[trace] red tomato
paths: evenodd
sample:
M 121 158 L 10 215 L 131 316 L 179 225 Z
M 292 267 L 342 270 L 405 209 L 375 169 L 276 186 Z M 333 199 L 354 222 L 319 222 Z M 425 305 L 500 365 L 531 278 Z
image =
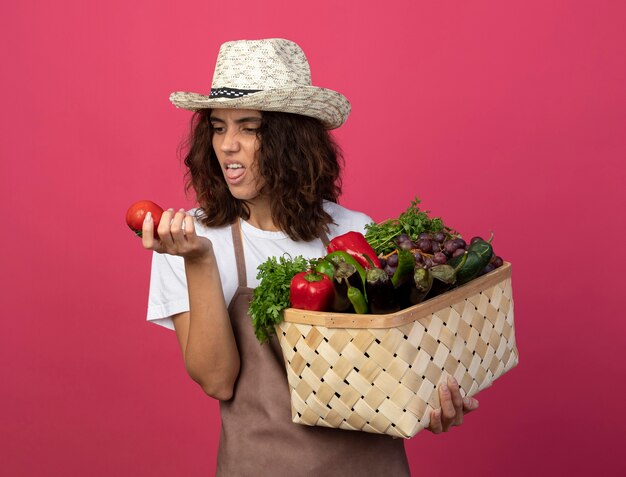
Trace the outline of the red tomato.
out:
M 126 222 L 130 228 L 134 232 L 140 237 L 142 236 L 142 226 L 147 212 L 151 212 L 154 225 L 154 236 L 158 238 L 157 228 L 160 222 L 161 216 L 164 211 L 160 206 L 149 200 L 142 200 L 131 205 L 126 214 Z

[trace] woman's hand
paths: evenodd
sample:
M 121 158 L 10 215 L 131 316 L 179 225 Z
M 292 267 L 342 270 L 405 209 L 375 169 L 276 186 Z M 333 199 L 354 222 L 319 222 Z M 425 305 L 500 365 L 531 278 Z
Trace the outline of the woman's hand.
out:
M 441 407 L 431 412 L 431 416 L 430 423 L 427 429 L 436 434 L 443 432 L 447 432 L 452 426 L 457 426 L 462 424 L 465 415 L 478 408 L 479 404 L 477 400 L 469 397 L 463 398 L 461 396 L 458 383 L 452 376 L 448 376 L 447 382 L 443 381 L 439 384 L 438 389 Z
M 192 216 L 187 214 L 183 208 L 174 213 L 174 209 L 167 209 L 162 215 L 157 231 L 160 239 L 154 238 L 154 222 L 150 213 L 148 213 L 143 223 L 142 230 L 142 243 L 144 248 L 158 252 L 173 255 L 181 256 L 189 260 L 197 260 L 210 256 L 212 249 L 212 244 L 207 238 L 198 236 L 195 231 L 194 221 Z

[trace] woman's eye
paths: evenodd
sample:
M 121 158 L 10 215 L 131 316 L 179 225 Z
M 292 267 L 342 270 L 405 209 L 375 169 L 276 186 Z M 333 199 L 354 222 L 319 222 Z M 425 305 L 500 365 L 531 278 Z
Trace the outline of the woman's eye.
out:
M 220 126 L 218 126 L 212 125 L 211 129 L 212 129 L 214 133 L 220 134 L 220 133 L 224 132 L 224 128 Z
M 245 123 L 241 125 L 241 130 L 246 133 L 252 133 L 256 134 L 257 133 L 259 129 L 259 125 L 256 123 Z

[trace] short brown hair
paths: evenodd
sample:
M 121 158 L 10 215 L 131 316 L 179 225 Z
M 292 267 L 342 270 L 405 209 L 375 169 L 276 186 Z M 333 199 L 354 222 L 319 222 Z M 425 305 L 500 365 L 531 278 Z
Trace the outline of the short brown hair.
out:
M 258 163 L 259 171 L 264 180 L 264 186 L 261 192 L 269 194 L 272 217 L 276 225 L 294 240 L 308 241 L 317 238 L 322 230 L 327 231 L 332 218 L 323 208 L 323 201 L 336 202 L 341 193 L 341 151 L 331 135 L 317 119 L 296 114 L 264 111 L 258 135 L 261 144 Z M 214 227 L 229 225 L 238 218 L 249 219 L 249 210 L 245 202 L 232 196 L 229 190 L 212 146 L 212 129 L 210 121 L 210 110 L 204 109 L 196 112 L 192 118 L 190 135 L 187 142 L 187 152 L 183 161 L 187 167 L 186 189 L 194 189 L 200 210 L 197 218 L 205 225 Z

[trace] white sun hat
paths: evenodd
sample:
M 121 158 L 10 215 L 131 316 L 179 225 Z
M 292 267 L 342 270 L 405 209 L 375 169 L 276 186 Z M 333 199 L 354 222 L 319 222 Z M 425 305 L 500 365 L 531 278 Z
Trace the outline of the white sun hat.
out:
M 192 110 L 211 108 L 246 109 L 294 113 L 317 118 L 330 130 L 342 125 L 348 117 L 351 107 L 349 101 L 341 94 L 332 90 L 320 87 L 312 86 L 309 64 L 301 48 L 294 42 L 283 39 L 262 39 L 260 40 L 241 40 L 224 43 L 220 48 L 209 95 L 187 92 L 175 92 L 170 95 L 170 100 L 176 107 Z

